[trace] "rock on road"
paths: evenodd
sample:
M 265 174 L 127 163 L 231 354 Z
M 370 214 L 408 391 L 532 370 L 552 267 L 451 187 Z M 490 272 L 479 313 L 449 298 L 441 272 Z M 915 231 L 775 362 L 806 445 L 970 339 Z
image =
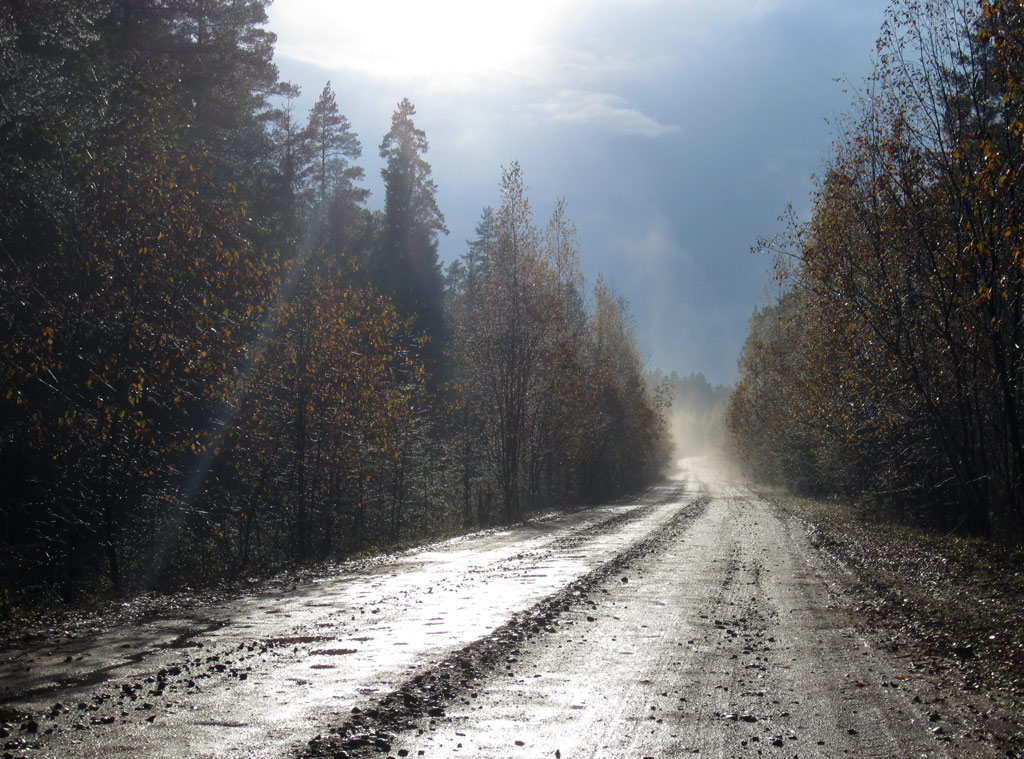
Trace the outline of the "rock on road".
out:
M 0 663 L 6 748 L 13 756 L 216 757 L 327 756 L 623 757 L 854 756 L 900 757 L 988 756 L 986 746 L 967 745 L 932 724 L 927 703 L 936 697 L 927 681 L 862 638 L 843 596 L 841 570 L 815 551 L 798 522 L 782 517 L 748 490 L 717 477 L 700 460 L 686 460 L 670 483 L 651 490 L 641 500 L 438 544 L 280 592 L 253 596 L 129 630 L 111 629 L 36 651 L 7 651 Z M 374 724 L 377 703 L 434 704 L 430 709 L 415 707 Z M 469 675 L 447 679 L 484 641 L 491 646 Z M 439 678 L 446 678 L 428 699 L 422 691 Z

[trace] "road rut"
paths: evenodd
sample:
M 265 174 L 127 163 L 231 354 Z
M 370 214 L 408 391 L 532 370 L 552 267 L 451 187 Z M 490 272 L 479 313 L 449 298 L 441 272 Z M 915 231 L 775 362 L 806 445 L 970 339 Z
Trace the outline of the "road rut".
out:
M 442 716 L 416 722 L 416 729 L 400 733 L 388 746 L 391 756 L 574 757 L 778 756 L 783 757 L 930 757 L 995 756 L 987 746 L 959 744 L 931 718 L 927 704 L 932 688 L 903 660 L 893 660 L 861 637 L 841 601 L 837 569 L 820 556 L 797 525 L 788 523 L 749 491 L 717 479 L 704 470 L 711 499 L 703 513 L 671 541 L 604 580 L 539 636 L 513 651 L 490 675 L 467 685 Z

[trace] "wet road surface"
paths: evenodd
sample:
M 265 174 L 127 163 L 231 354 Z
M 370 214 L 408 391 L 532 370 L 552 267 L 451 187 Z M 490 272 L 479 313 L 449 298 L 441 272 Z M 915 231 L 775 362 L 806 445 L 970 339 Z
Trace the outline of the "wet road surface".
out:
M 486 532 L 399 555 L 370 570 L 350 571 L 283 592 L 240 599 L 193 615 L 77 640 L 44 652 L 10 652 L 0 666 L 7 723 L 16 711 L 22 727 L 4 738 L 14 756 L 219 757 L 469 756 L 496 757 L 987 756 L 985 746 L 967 747 L 930 717 L 929 702 L 942 698 L 909 664 L 878 651 L 858 633 L 841 595 L 840 572 L 810 545 L 802 529 L 745 489 L 717 477 L 700 461 L 687 461 L 673 480 L 647 493 L 642 500 L 508 530 Z
M 416 671 L 494 630 L 510 617 L 609 560 L 665 523 L 692 494 L 683 476 L 646 493 L 640 501 L 542 519 L 518 528 L 487 531 L 400 554 L 368 570 L 341 567 L 336 575 L 274 593 L 256 595 L 131 628 L 110 630 L 38 650 L 8 651 L 0 659 L 0 721 L 16 726 L 0 745 L 38 757 L 273 757 L 285 755 L 355 706 L 368 704 Z
M 912 670 L 872 648 L 836 606 L 834 568 L 826 566 L 799 529 L 780 520 L 763 501 L 706 473 L 711 497 L 701 515 L 657 549 L 599 584 L 577 608 L 564 613 L 553 631 L 532 640 L 492 676 L 470 684 L 443 717 L 401 734 L 391 747 L 392 755 L 499 757 L 838 757 L 951 757 L 996 755 L 986 746 L 955 745 L 951 735 L 933 720 L 928 703 L 943 698 Z

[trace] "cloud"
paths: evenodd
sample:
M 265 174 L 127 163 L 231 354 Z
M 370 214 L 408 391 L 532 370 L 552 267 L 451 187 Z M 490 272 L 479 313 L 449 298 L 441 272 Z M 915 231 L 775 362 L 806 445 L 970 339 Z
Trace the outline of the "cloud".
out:
M 638 110 L 630 107 L 624 99 L 608 93 L 592 92 L 577 90 L 562 90 L 555 96 L 542 103 L 535 104 L 531 109 L 552 121 L 596 126 L 619 134 L 652 138 L 679 132 L 680 128 L 676 125 L 664 124 Z

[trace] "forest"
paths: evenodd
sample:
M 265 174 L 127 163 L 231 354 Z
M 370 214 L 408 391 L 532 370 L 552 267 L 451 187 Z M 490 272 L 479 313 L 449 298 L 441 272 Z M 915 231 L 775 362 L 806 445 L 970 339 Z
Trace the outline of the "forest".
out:
M 267 0 L 51 0 L 4 4 L 0 16 L 0 464 L 4 476 L 0 545 L 0 617 L 44 602 L 69 603 L 229 578 L 497 523 L 518 521 L 536 510 L 612 498 L 657 478 L 670 457 L 665 398 L 649 389 L 627 304 L 600 279 L 589 287 L 580 272 L 578 234 L 562 200 L 547 221 L 535 222 L 521 167 L 514 161 L 500 171 L 498 203 L 483 199 L 479 225 L 461 257 L 442 268 L 437 241 L 447 231 L 414 105 L 403 99 L 381 141 L 383 208 L 371 210 L 359 161 L 363 148 L 329 82 L 306 114 L 297 111 L 298 88 L 280 80 L 273 62 L 275 36 L 265 29 Z
M 900 0 L 891 6 L 878 48 L 874 74 L 859 92 L 854 111 L 840 127 L 831 161 L 819 179 L 809 220 L 793 222 L 788 233 L 758 246 L 774 254 L 782 293 L 776 302 L 754 311 L 740 362 L 741 379 L 727 409 L 732 442 L 751 474 L 805 493 L 853 495 L 873 509 L 897 513 L 912 522 L 992 537 L 1019 546 L 1024 532 L 1024 204 L 1016 191 L 1024 159 L 1024 6 L 999 0 L 944 0 L 933 3 Z

